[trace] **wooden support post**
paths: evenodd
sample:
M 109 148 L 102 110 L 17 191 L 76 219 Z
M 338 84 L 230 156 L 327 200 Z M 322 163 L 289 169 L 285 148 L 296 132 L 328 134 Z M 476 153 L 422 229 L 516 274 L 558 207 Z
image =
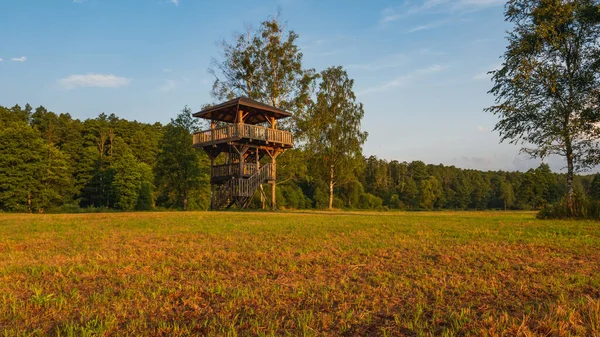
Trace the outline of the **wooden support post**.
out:
M 211 193 L 210 197 L 211 199 L 210 206 L 212 210 L 214 210 L 216 205 L 215 204 L 215 192 L 213 180 L 213 172 L 214 162 L 215 156 L 212 155 L 212 152 L 209 156 L 211 160 L 211 166 L 210 171 L 211 169 L 210 178 L 210 185 Z
M 257 146 L 255 150 L 256 162 L 257 170 L 260 169 L 259 154 L 259 149 Z
M 244 119 L 247 115 L 247 113 L 245 114 L 241 109 L 239 110 L 238 111 L 237 118 L 237 122 L 240 124 L 244 124 Z
M 272 174 L 271 190 L 272 196 L 272 209 L 275 210 L 277 209 L 276 200 L 276 158 L 274 155 L 272 158 L 271 170 Z
M 239 175 L 241 178 L 244 174 L 244 159 L 245 155 L 249 148 L 249 146 L 245 145 L 247 146 L 243 146 L 238 152 L 239 156 Z
M 260 192 L 262 207 L 262 209 L 266 209 L 266 195 L 264 191 L 263 186 L 264 185 L 260 184 Z
M 267 149 L 266 152 L 270 157 L 271 159 L 271 195 L 271 205 L 273 210 L 275 210 L 277 206 L 276 201 L 276 164 L 277 166 L 276 160 L 279 154 L 280 154 L 284 151 L 283 150 L 279 148 L 271 150 Z

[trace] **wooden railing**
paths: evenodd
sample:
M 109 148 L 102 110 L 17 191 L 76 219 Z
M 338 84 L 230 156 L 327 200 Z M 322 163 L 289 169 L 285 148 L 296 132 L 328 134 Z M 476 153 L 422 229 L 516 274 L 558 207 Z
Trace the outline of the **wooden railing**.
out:
M 254 163 L 242 163 L 242 171 L 240 175 L 240 163 L 235 163 L 231 164 L 218 165 L 211 167 L 211 176 L 214 177 L 237 176 L 250 176 L 254 174 L 258 169 L 258 165 Z
M 262 126 L 243 124 L 227 124 L 225 126 L 196 133 L 193 136 L 193 144 L 196 145 L 211 144 L 234 139 L 240 139 L 244 138 L 269 142 L 278 143 L 286 145 L 293 145 L 293 137 L 291 133 L 286 131 L 268 128 Z

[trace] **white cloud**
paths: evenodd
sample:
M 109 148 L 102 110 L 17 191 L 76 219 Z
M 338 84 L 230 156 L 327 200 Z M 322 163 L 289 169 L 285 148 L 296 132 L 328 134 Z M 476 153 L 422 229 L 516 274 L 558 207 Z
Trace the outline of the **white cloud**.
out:
M 445 52 L 443 52 L 432 50 L 429 48 L 423 48 L 419 50 L 419 54 L 421 55 L 428 56 L 442 56 L 448 54 Z
M 461 7 L 475 6 L 476 7 L 484 7 L 482 8 L 496 6 L 505 4 L 506 0 L 458 0 L 460 1 L 456 1 L 456 6 Z
M 480 38 L 482 39 L 477 39 L 472 41 L 473 44 L 481 44 L 486 43 L 492 41 L 491 39 L 487 38 Z
M 164 92 L 169 92 L 173 90 L 176 86 L 176 82 L 173 80 L 168 79 L 159 87 L 159 91 Z
M 331 50 L 333 51 L 328 51 L 320 53 L 320 56 L 329 56 L 338 55 L 342 53 L 344 51 L 340 50 Z
M 440 71 L 446 68 L 442 65 L 435 64 L 428 67 L 424 68 L 417 69 L 409 73 L 392 80 L 384 83 L 378 86 L 370 87 L 361 91 L 357 92 L 357 95 L 364 95 L 369 93 L 385 91 L 397 87 L 404 87 L 411 83 L 413 79 L 419 77 L 419 75 L 423 75 L 432 73 Z
M 179 0 L 168 0 L 167 2 L 175 5 L 176 6 L 180 5 L 179 4 Z
M 433 22 L 427 24 L 414 27 L 408 30 L 408 33 L 412 33 L 424 30 L 434 29 L 447 24 L 449 23 L 449 20 L 443 20 L 439 21 Z
M 91 73 L 83 75 L 71 75 L 65 78 L 58 80 L 58 84 L 62 87 L 66 89 L 72 89 L 80 87 L 92 87 L 115 88 L 123 86 L 130 84 L 131 80 L 124 77 L 120 77 L 110 74 L 100 74 Z
M 429 66 L 428 67 L 415 70 L 416 73 L 425 74 L 429 73 L 436 72 L 443 70 L 447 67 L 438 64 L 434 64 Z
M 381 17 L 379 23 L 383 25 L 417 14 L 423 13 L 438 14 L 450 14 L 458 12 L 470 12 L 504 4 L 506 0 L 426 0 L 414 5 L 407 1 L 402 6 L 385 8 L 381 13 Z
M 303 39 L 301 42 L 299 47 L 303 50 L 307 50 L 316 49 L 326 45 L 327 40 L 325 39 Z
M 490 131 L 490 129 L 486 127 L 481 126 L 477 126 L 477 131 L 479 132 L 486 133 Z
M 173 71 L 172 70 L 168 68 L 164 68 L 163 71 L 163 72 L 167 72 L 166 73 Z
M 483 80 L 487 80 L 491 79 L 492 75 L 488 73 L 490 72 L 489 71 L 494 71 L 499 69 L 503 66 L 500 64 L 494 64 L 487 69 L 491 69 L 487 71 L 483 71 L 474 75 L 472 78 L 473 80 L 478 81 Z
M 394 54 L 381 58 L 377 59 L 371 62 L 362 64 L 351 64 L 346 67 L 349 69 L 371 70 L 373 71 L 377 70 L 393 68 L 401 66 L 405 64 L 409 61 L 409 57 L 403 54 Z
M 491 75 L 486 72 L 480 72 L 482 73 L 477 73 L 477 74 L 473 76 L 473 80 L 486 80 L 491 78 Z
M 380 22 L 381 23 L 387 23 L 395 21 L 401 18 L 407 14 L 403 15 L 399 13 L 395 9 L 391 8 L 387 8 L 382 11 L 382 16 Z
M 358 96 L 364 95 L 369 93 L 385 91 L 386 90 L 397 87 L 403 87 L 407 85 L 411 80 L 413 76 L 409 74 L 410 75 L 405 75 L 384 83 L 380 85 L 368 88 L 357 93 Z
M 24 62 L 28 59 L 24 56 L 18 58 L 14 58 L 10 59 L 13 61 L 20 62 Z
M 3 62 L 3 60 L 4 59 L 0 58 L 0 62 Z

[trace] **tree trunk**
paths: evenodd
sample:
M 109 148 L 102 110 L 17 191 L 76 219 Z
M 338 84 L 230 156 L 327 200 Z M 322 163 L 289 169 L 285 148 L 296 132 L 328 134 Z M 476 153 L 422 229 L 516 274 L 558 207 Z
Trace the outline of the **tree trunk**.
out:
M 276 195 L 276 177 L 277 167 L 276 158 L 278 154 L 274 153 L 272 157 L 271 170 L 272 178 L 273 180 L 271 186 L 271 202 L 272 210 L 276 210 L 277 208 Z
M 333 201 L 334 181 L 334 167 L 332 164 L 330 167 L 330 171 L 329 190 L 329 209 L 332 210 L 333 208 Z
M 276 210 L 277 209 L 276 196 L 276 183 L 274 180 L 273 183 L 271 185 L 271 196 L 272 210 Z
M 188 202 L 187 192 L 185 192 L 183 198 L 183 210 L 185 211 L 187 210 L 187 206 Z
M 574 201 L 574 189 L 573 184 L 574 174 L 573 155 L 572 146 L 570 140 L 566 144 L 566 148 L 567 170 L 567 202 L 569 210 L 573 213 Z

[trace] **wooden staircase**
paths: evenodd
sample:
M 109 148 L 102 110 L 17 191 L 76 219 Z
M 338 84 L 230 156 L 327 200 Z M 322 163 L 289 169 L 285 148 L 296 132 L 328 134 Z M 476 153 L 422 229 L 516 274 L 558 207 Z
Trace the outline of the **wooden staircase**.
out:
M 247 178 L 232 178 L 216 189 L 212 197 L 212 209 L 217 209 L 228 208 L 235 204 L 239 208 L 245 208 L 249 205 L 254 194 L 261 184 L 266 183 L 272 180 L 272 175 L 271 164 L 265 164 L 251 176 Z

